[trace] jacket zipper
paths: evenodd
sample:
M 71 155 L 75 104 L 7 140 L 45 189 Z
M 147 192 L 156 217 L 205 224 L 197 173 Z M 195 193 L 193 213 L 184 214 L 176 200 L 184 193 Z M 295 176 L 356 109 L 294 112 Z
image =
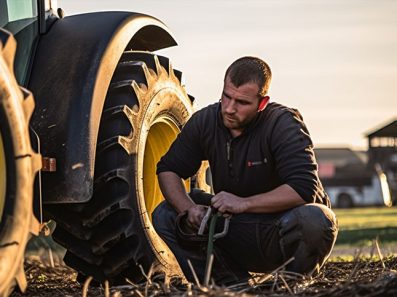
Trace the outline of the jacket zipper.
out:
M 231 140 L 227 141 L 226 145 L 227 153 L 227 160 L 230 161 L 230 155 L 231 141 L 229 141 Z

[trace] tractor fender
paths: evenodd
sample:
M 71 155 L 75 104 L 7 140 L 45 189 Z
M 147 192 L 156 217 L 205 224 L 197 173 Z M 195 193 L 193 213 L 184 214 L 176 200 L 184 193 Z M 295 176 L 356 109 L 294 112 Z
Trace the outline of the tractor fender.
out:
M 126 50 L 152 51 L 176 45 L 175 40 L 167 27 L 157 19 L 146 15 L 129 12 L 99 12 L 66 17 L 55 22 L 48 33 L 40 37 L 28 87 L 36 97 L 36 107 L 31 124 L 40 139 L 40 151 L 43 157 L 56 158 L 56 172 L 42 172 L 42 198 L 44 203 L 63 203 L 86 202 L 91 198 L 93 191 L 94 168 L 96 147 L 100 119 L 107 91 L 113 74 L 122 54 Z

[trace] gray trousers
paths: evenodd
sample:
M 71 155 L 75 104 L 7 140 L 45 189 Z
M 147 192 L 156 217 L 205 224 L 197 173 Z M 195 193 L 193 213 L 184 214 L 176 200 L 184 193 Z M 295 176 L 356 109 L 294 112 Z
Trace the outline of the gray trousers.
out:
M 228 233 L 225 237 L 216 240 L 214 244 L 214 262 L 211 276 L 217 284 L 230 284 L 249 279 L 249 272 L 270 272 L 294 256 L 293 261 L 286 266 L 286 270 L 304 274 L 317 273 L 330 254 L 336 239 L 338 230 L 335 215 L 332 210 L 321 204 L 306 204 L 281 213 L 269 214 L 251 214 L 247 213 L 232 215 Z M 175 231 L 175 221 L 177 214 L 168 202 L 164 201 L 158 205 L 153 214 L 152 221 L 155 229 L 160 236 L 164 240 L 176 257 L 178 262 L 186 277 L 190 282 L 195 280 L 186 260 L 190 260 L 200 281 L 204 279 L 206 260 L 206 246 L 200 246 L 196 248 L 181 246 L 178 242 Z M 199 204 L 208 205 L 212 196 L 199 191 L 189 194 L 195 202 Z M 221 220 L 216 226 L 220 228 L 223 223 Z

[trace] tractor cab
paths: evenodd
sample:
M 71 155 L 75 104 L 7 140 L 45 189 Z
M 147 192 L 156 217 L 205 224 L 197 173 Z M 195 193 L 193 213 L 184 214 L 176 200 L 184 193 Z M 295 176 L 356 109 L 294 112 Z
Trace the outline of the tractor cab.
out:
M 53 12 L 57 9 L 56 1 L 44 0 L 0 0 L 0 27 L 12 33 L 17 42 L 17 49 L 15 59 L 15 64 L 14 68 L 17 81 L 22 85 L 26 86 L 29 78 L 29 74 L 32 66 L 33 56 L 38 42 L 39 34 L 45 33 L 51 24 L 57 19 Z

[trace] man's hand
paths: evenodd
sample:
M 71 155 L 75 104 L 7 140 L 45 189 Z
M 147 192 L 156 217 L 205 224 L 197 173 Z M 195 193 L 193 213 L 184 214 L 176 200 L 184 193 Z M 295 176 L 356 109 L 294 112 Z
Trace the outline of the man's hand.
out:
M 198 205 L 196 204 L 188 209 L 187 208 L 188 215 L 187 222 L 190 226 L 191 227 L 198 230 L 202 221 L 203 217 L 204 217 L 207 210 L 207 207 L 202 205 Z
M 213 207 L 222 213 L 229 213 L 234 214 L 241 213 L 245 212 L 247 208 L 246 201 L 245 199 L 230 193 L 222 191 L 217 194 L 212 198 L 211 202 Z

